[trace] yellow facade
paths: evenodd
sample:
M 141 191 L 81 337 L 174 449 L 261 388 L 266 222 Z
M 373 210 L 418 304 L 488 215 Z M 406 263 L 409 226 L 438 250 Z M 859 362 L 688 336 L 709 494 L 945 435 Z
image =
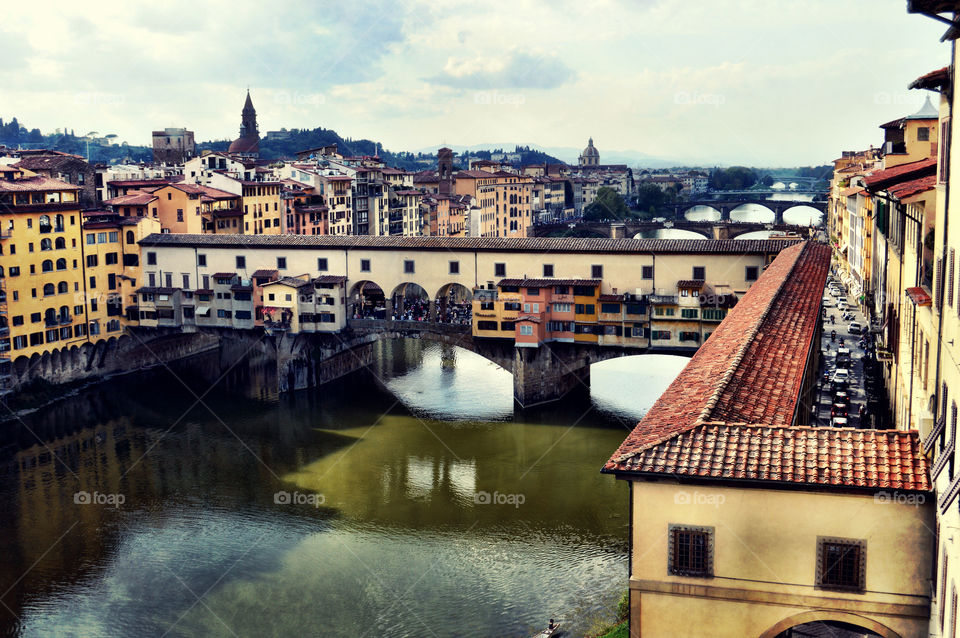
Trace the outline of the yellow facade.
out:
M 77 197 L 79 188 L 54 179 L 19 175 L 11 180 L 0 180 L 0 269 L 6 302 L 6 315 L 3 319 L 3 349 L 14 360 L 84 343 L 88 340 L 83 302 L 85 287 L 82 258 L 81 235 L 82 218 Z
M 282 184 L 278 182 L 259 182 L 243 181 L 242 188 L 243 230 L 244 234 L 258 234 L 277 235 L 281 234 L 281 221 L 282 209 L 280 196 Z

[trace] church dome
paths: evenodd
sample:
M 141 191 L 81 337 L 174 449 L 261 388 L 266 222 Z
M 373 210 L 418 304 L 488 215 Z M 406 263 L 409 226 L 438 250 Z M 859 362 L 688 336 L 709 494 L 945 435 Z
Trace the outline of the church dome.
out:
M 582 152 L 582 156 L 586 158 L 587 157 L 598 158 L 599 156 L 598 150 L 594 147 L 592 138 L 589 138 L 588 145 Z
M 242 153 L 246 154 L 259 152 L 259 137 L 240 137 L 231 143 L 228 149 L 228 153 Z

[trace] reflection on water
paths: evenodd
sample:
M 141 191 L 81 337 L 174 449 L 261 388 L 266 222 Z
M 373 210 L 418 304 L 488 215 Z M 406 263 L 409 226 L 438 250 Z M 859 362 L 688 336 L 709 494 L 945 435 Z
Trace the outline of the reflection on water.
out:
M 808 206 L 797 206 L 784 211 L 783 217 L 785 223 L 808 226 L 811 225 L 820 225 L 824 214 L 815 208 Z
M 684 215 L 687 220 L 692 221 L 709 221 L 713 222 L 722 220 L 720 211 L 709 206 L 702 205 L 698 205 L 689 209 Z
M 590 399 L 585 391 L 538 410 L 513 413 L 510 375 L 470 353 L 416 340 L 384 341 L 373 369 L 294 397 L 264 398 L 249 382 L 263 378 L 248 371 L 229 376 L 197 406 L 185 385 L 201 394 L 221 373 L 218 355 L 199 357 L 175 367 L 176 378 L 163 371 L 116 379 L 26 418 L 25 425 L 6 427 L 0 457 L 0 548 L 2 601 L 19 619 L 0 608 L 5 635 L 122 636 L 363 636 L 456 636 L 528 635 L 552 616 L 571 615 L 574 636 L 615 603 L 626 583 L 626 488 L 597 470 L 686 360 L 672 357 L 633 357 L 593 366 Z M 77 502 L 77 494 L 124 496 L 121 507 Z
M 775 219 L 775 214 L 771 209 L 759 204 L 745 203 L 731 210 L 730 215 L 731 220 L 735 222 L 744 222 L 773 223 Z
M 735 239 L 741 240 L 762 239 L 769 239 L 773 231 L 767 230 L 762 230 L 760 231 L 754 231 L 738 235 Z
M 665 229 L 659 229 L 639 232 L 633 237 L 636 239 L 708 239 L 705 235 L 693 231 L 678 229 L 669 228 Z

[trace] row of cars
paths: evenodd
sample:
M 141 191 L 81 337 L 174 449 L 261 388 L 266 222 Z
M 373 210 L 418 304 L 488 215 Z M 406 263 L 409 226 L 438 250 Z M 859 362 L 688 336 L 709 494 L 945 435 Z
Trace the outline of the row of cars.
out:
M 830 406 L 830 424 L 834 427 L 848 427 L 851 407 L 851 385 L 853 381 L 853 356 L 850 348 L 841 334 L 838 346 L 831 359 L 827 359 L 827 370 L 824 375 L 824 389 L 828 394 Z M 847 295 L 842 283 L 831 275 L 823 300 L 824 318 L 826 322 L 828 308 L 836 308 L 840 314 L 841 320 L 850 322 L 847 326 L 848 335 L 858 335 L 864 332 L 864 326 L 856 321 L 855 308 L 847 302 Z M 837 343 L 836 328 L 830 330 L 830 344 Z M 831 313 L 829 321 L 832 326 L 836 324 L 835 318 Z

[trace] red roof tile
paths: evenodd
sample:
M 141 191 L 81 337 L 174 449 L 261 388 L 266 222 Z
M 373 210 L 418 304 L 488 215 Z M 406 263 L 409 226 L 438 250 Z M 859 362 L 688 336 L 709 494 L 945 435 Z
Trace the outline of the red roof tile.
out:
M 735 479 L 875 489 L 888 487 L 915 490 L 930 490 L 930 482 L 916 432 L 855 430 L 794 425 L 807 371 L 806 366 L 819 324 L 819 309 L 830 261 L 830 247 L 805 242 L 784 250 L 732 310 L 605 465 L 603 471 L 614 473 L 645 473 L 706 478 Z
M 917 306 L 931 306 L 932 302 L 930 294 L 921 287 L 912 287 L 906 289 L 906 293 L 913 303 Z
M 950 71 L 949 67 L 944 67 L 920 76 L 907 87 L 911 89 L 927 89 L 936 90 L 941 89 L 949 84 L 950 78 Z
M 903 164 L 887 169 L 876 171 L 868 175 L 864 179 L 866 187 L 871 190 L 881 189 L 892 183 L 915 179 L 922 176 L 935 173 L 937 164 L 936 158 L 929 158 Z
M 920 178 L 888 186 L 887 189 L 890 194 L 902 200 L 936 188 L 937 175 L 929 175 Z

